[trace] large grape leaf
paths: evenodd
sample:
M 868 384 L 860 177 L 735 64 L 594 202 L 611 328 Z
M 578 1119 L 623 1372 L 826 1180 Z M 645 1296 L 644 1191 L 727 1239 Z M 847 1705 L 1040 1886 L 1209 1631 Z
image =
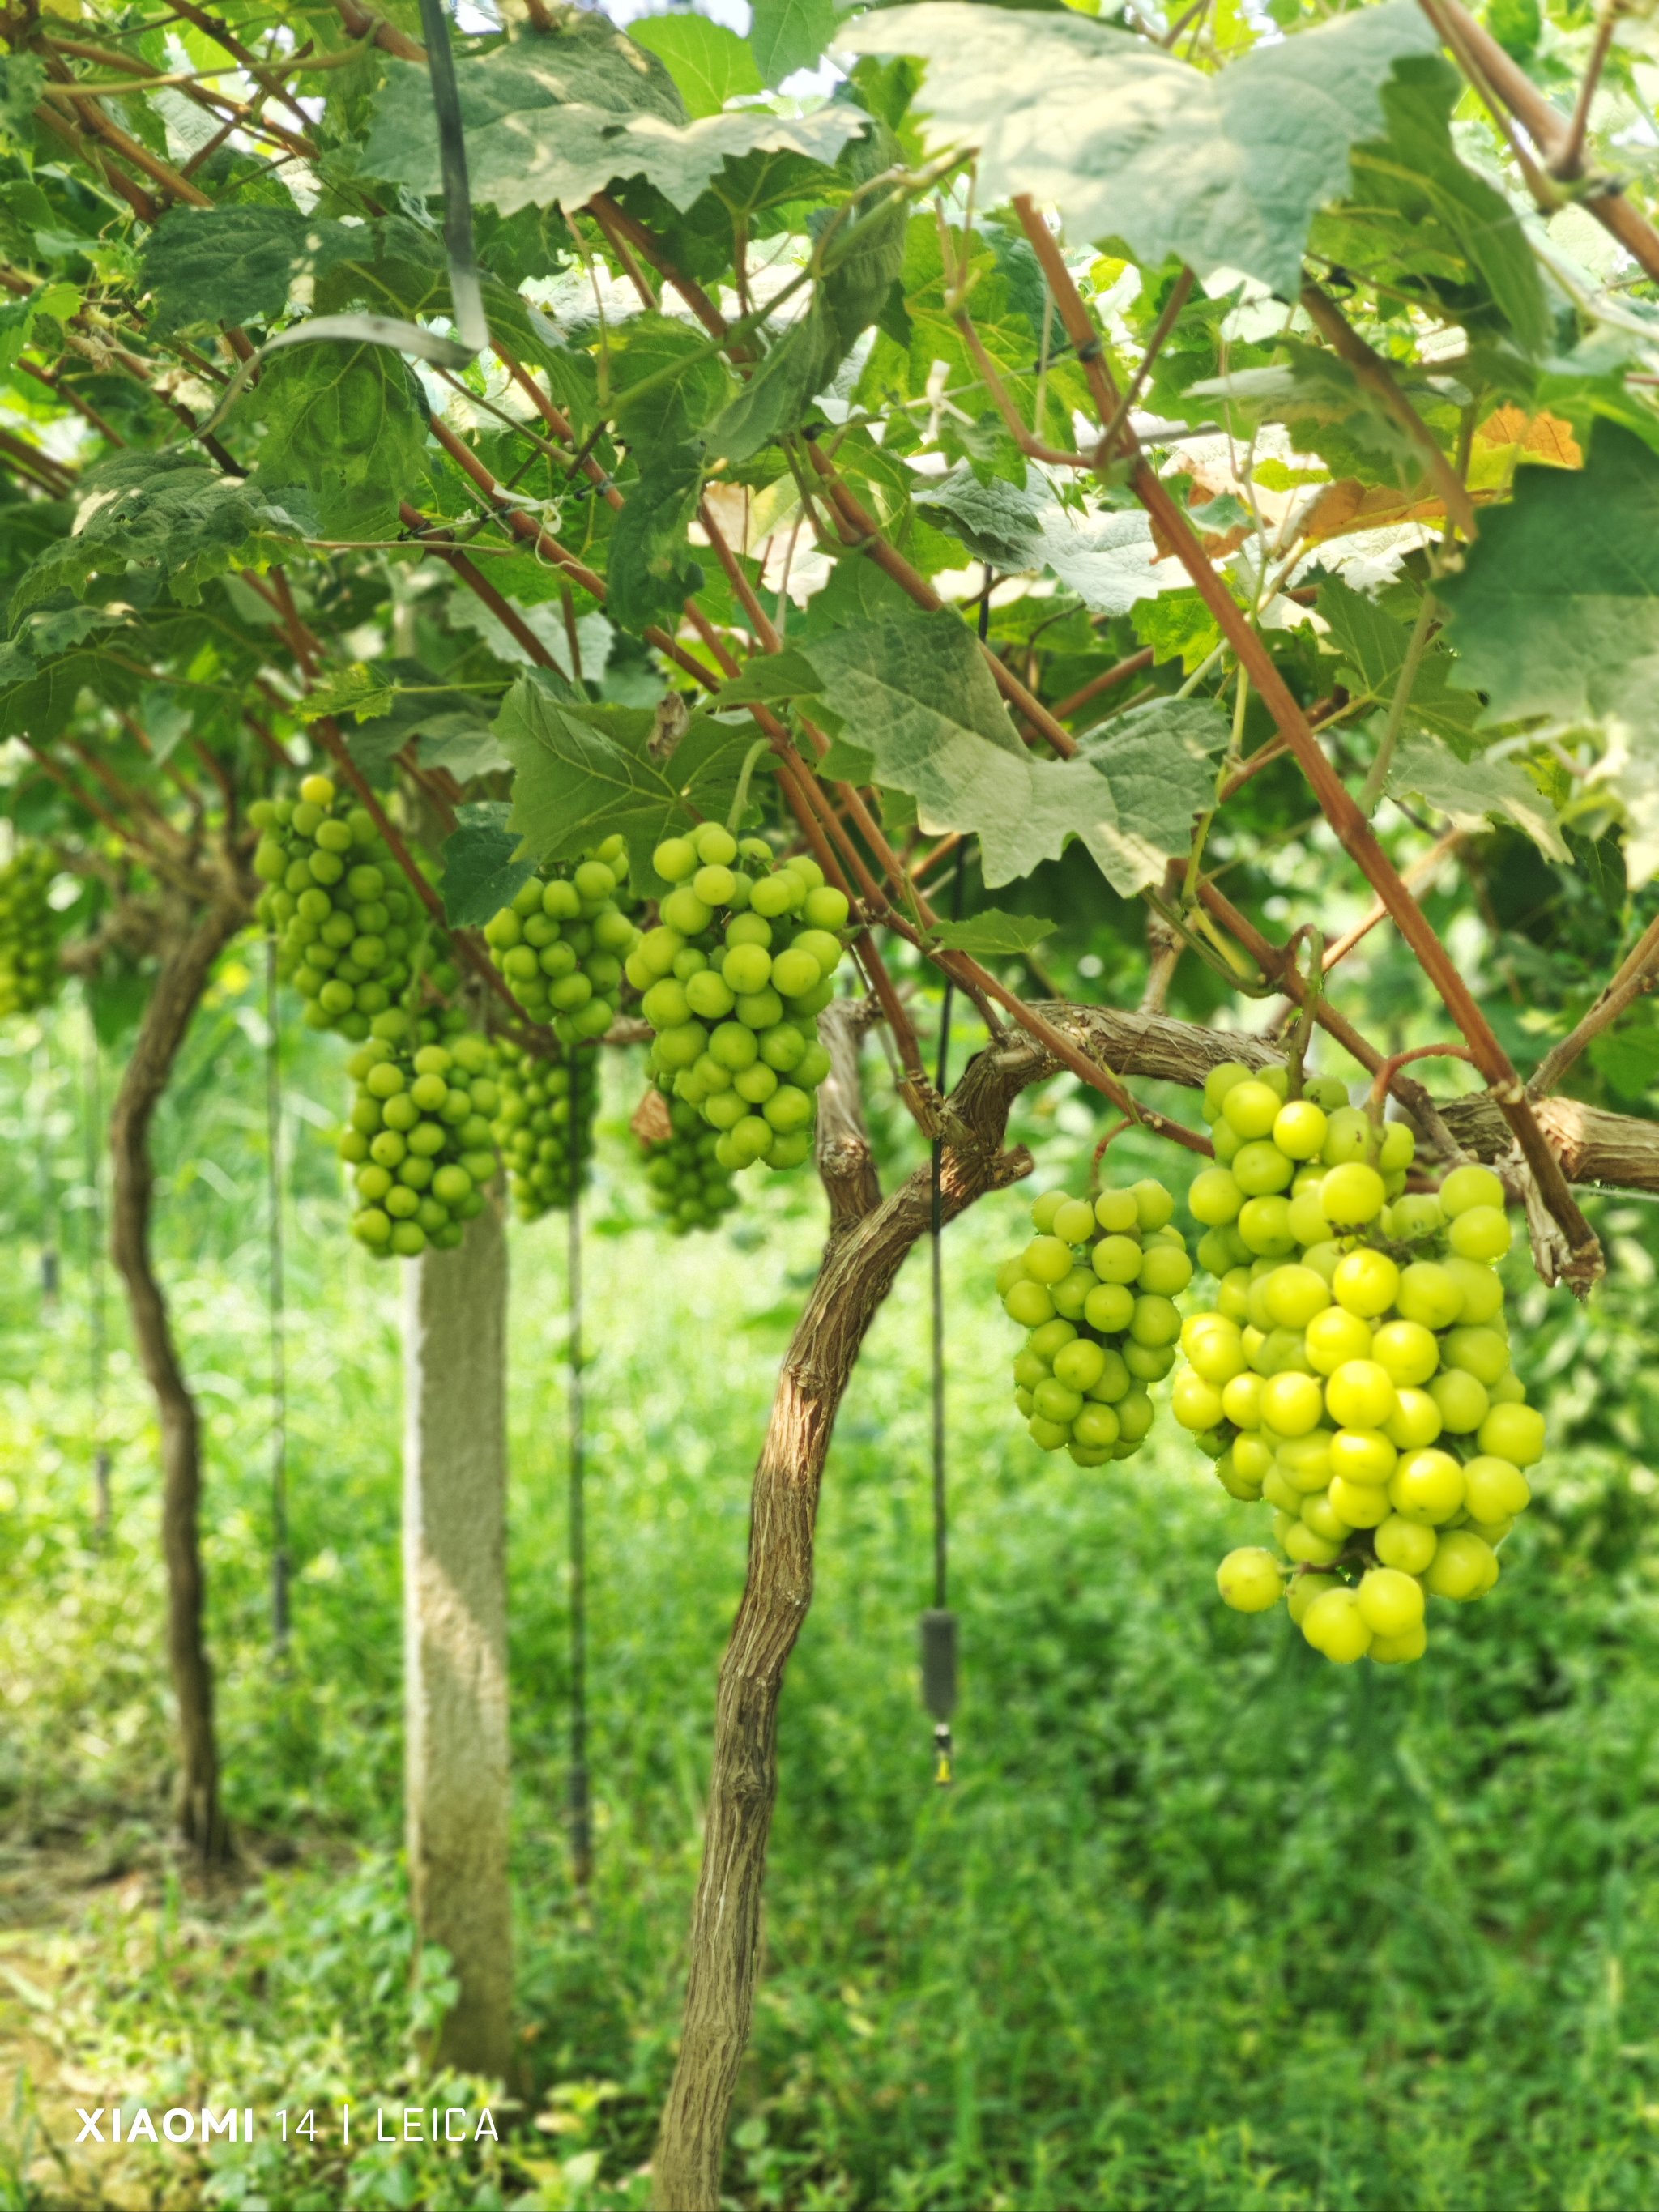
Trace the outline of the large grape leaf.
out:
M 927 72 L 916 105 L 930 119 L 934 143 L 979 149 L 979 198 L 988 206 L 1022 192 L 1057 206 L 1076 241 L 1121 237 L 1149 264 L 1176 255 L 1205 276 L 1218 266 L 1244 271 L 1293 299 L 1300 284 L 1302 255 L 1313 212 L 1347 188 L 1351 147 L 1382 133 L 1380 93 L 1398 58 L 1437 49 L 1438 38 L 1413 0 L 1386 0 L 1290 39 L 1258 46 L 1212 76 L 1080 14 L 998 9 L 962 0 L 927 0 L 864 15 L 838 32 L 836 45 L 846 52 L 921 58 Z
M 371 539 L 396 532 L 400 501 L 410 498 L 423 480 L 428 412 L 419 387 L 401 356 L 386 346 L 324 342 L 279 354 L 265 363 L 259 383 L 240 403 L 238 411 L 264 422 L 265 428 L 258 450 L 258 482 L 280 498 L 283 487 L 301 485 L 315 503 L 321 537 Z
M 457 59 L 471 196 L 506 215 L 530 204 L 577 209 L 613 181 L 642 175 L 677 208 L 688 210 L 725 163 L 758 150 L 790 150 L 830 165 L 870 118 L 851 105 L 836 102 L 806 116 L 781 117 L 763 108 L 688 118 L 684 104 L 663 63 L 605 24 L 604 36 L 541 36 L 510 42 L 483 56 Z M 429 197 L 442 189 L 435 120 L 425 67 L 396 63 L 377 101 L 362 161 L 366 172 Z
M 167 331 L 269 319 L 283 310 L 301 281 L 319 279 L 345 261 L 374 258 L 375 234 L 368 227 L 305 215 L 295 208 L 241 204 L 208 209 L 182 208 L 173 210 L 150 234 L 141 261 L 142 282 L 152 295 L 156 327 Z
M 1507 759 L 1494 761 L 1478 756 L 1468 762 L 1431 736 L 1407 738 L 1400 746 L 1387 781 L 1389 792 L 1401 796 L 1416 795 L 1462 830 L 1479 830 L 1492 820 L 1505 817 L 1528 835 L 1549 859 L 1564 862 L 1570 860 L 1553 809 L 1519 763 Z
M 1161 876 L 1166 859 L 1188 849 L 1193 815 L 1213 796 L 1213 777 L 1203 765 L 1205 756 L 1226 743 L 1225 717 L 1206 702 L 1156 702 L 1109 725 L 1078 758 L 1054 762 L 1028 750 L 1015 734 L 982 656 L 960 617 L 946 611 L 888 617 L 813 640 L 810 658 L 821 679 L 824 701 L 842 724 L 842 752 L 867 757 L 872 780 L 915 797 L 920 822 L 929 835 L 955 830 L 978 836 L 987 885 L 1006 884 L 1060 854 L 1071 837 L 1080 837 L 1114 888 L 1127 897 Z
M 495 724 L 495 733 L 515 772 L 509 827 L 522 841 L 522 853 L 534 860 L 568 860 L 611 834 L 622 834 L 629 847 L 631 882 L 647 893 L 658 884 L 650 856 L 665 836 L 689 829 L 698 817 L 724 819 L 758 733 L 749 716 L 727 719 L 707 713 L 696 715 L 668 757 L 659 759 L 649 750 L 657 720 L 649 708 L 568 707 L 553 697 L 533 673 L 526 673 L 509 690 Z
M 27 610 L 65 590 L 82 597 L 93 576 L 147 571 L 165 584 L 175 599 L 188 606 L 199 604 L 204 582 L 235 567 L 262 564 L 290 552 L 301 527 L 295 511 L 299 501 L 269 498 L 262 487 L 224 476 L 193 450 L 175 447 L 159 451 L 120 450 L 88 469 L 80 480 L 77 511 L 71 534 L 49 544 L 21 576 L 9 604 L 14 625 Z
M 1458 684 L 1485 693 L 1489 723 L 1531 715 L 1623 720 L 1636 728 L 1654 729 L 1659 687 L 1659 455 L 1620 425 L 1602 421 L 1595 429 L 1587 465 L 1581 471 L 1530 465 L 1518 470 L 1512 501 L 1483 516 L 1479 540 L 1464 551 L 1462 573 L 1443 578 L 1436 592 L 1449 611 L 1448 635 L 1459 656 Z
M 455 927 L 483 924 L 507 904 L 534 871 L 534 857 L 517 858 L 521 841 L 507 827 L 509 808 L 504 801 L 484 801 L 460 805 L 456 811 L 457 828 L 446 840 L 442 849 L 443 870 L 440 888 L 447 918 Z
M 984 483 L 964 465 L 914 494 L 914 503 L 927 519 L 956 533 L 976 556 L 1011 573 L 1047 567 L 1095 611 L 1121 616 L 1141 600 L 1187 586 L 1186 574 L 1174 561 L 1159 563 L 1149 522 L 1141 509 L 1075 511 L 1064 507 L 1041 478 L 1032 476 L 1023 487 L 1000 478 Z

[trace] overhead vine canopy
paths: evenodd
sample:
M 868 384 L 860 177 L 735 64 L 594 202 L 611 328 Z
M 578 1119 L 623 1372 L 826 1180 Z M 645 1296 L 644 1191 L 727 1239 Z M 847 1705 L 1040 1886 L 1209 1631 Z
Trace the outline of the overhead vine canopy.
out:
M 1620 179 L 1651 161 L 1641 30 L 1596 38 L 1581 117 L 1550 107 L 1521 64 L 1559 76 L 1590 37 L 1520 19 L 1497 41 L 1452 0 L 1172 18 L 935 0 L 861 15 L 760 6 L 749 39 L 691 15 L 635 21 L 538 4 L 497 28 L 459 29 L 433 6 L 15 10 L 0 63 L 0 360 L 8 629 L 0 665 L 11 810 L 27 831 L 102 788 L 159 795 L 179 744 L 224 765 L 319 755 L 404 823 L 396 848 L 499 1013 L 524 1016 L 471 929 L 529 869 L 623 838 L 636 894 L 665 896 L 651 858 L 661 839 L 737 810 L 803 842 L 858 902 L 860 959 L 915 1073 L 915 1042 L 883 963 L 896 938 L 1055 1051 L 1065 1042 L 992 966 L 1029 952 L 1048 927 L 1024 878 L 1078 847 L 1117 900 L 1146 896 L 1180 943 L 1248 988 L 1296 978 L 1203 863 L 1304 823 L 1312 795 L 1446 1003 L 1580 1275 L 1596 1264 L 1559 1157 L 1498 1037 L 1401 878 L 1402 835 L 1523 836 L 1547 862 L 1638 895 L 1659 867 L 1652 684 L 1659 422 L 1650 400 L 1659 242 Z M 927 887 L 959 838 L 977 857 L 976 912 L 941 923 Z M 1120 1099 L 1121 1085 L 1073 1048 L 1067 1063 Z

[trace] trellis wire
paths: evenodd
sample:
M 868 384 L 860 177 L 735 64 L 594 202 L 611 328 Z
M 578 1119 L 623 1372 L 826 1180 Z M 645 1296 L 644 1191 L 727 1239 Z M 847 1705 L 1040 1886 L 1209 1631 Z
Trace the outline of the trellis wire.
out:
M 282 1161 L 282 1097 L 276 939 L 273 933 L 266 938 L 265 1048 L 267 1145 L 268 1334 L 271 1423 L 270 1443 L 271 1610 L 273 1644 L 279 1658 L 286 1658 L 289 1639 L 289 1568 L 286 1452 L 287 1437 Z
M 568 1810 L 573 1881 L 578 1893 L 585 1899 L 591 1881 L 592 1864 L 591 1801 L 587 1747 L 586 1677 L 586 1561 L 585 1501 L 584 1403 L 582 1376 L 581 1160 L 580 1156 L 581 1057 L 580 1047 L 570 1048 L 570 1190 L 568 1213 L 568 1537 L 570 1558 L 570 1650 L 571 1692 Z
M 106 1301 L 105 1247 L 101 1174 L 103 1112 L 100 1049 L 89 998 L 86 1008 L 86 1043 L 83 1079 L 85 1166 L 88 1190 L 89 1363 L 94 1434 L 96 1443 L 94 1466 L 94 1534 L 100 1543 L 108 1534 L 111 1518 L 111 1457 L 105 1437 L 107 1332 Z

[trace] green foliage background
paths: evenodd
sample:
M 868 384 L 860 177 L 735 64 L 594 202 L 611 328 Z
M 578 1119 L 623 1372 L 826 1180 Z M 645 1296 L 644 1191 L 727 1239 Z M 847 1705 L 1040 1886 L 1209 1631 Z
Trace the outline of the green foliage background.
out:
M 1018 1192 L 969 1215 L 948 1242 L 955 1583 L 965 1652 L 957 1787 L 934 1790 L 915 1677 L 915 1615 L 928 1593 L 925 1271 L 913 1267 L 879 1321 L 839 1423 L 824 1492 L 818 1589 L 785 1695 L 764 1978 L 727 2179 L 742 2206 L 1364 2208 L 1616 2207 L 1651 2202 L 1659 2170 L 1659 1928 L 1653 1903 L 1659 1605 L 1652 1547 L 1659 1420 L 1643 1323 L 1659 1242 L 1646 1209 L 1598 1207 L 1620 1266 L 1590 1316 L 1524 1291 L 1526 1376 L 1551 1407 L 1552 1470 L 1492 1600 L 1439 1631 L 1433 1665 L 1389 1674 L 1327 1668 L 1289 1629 L 1227 1615 L 1210 1594 L 1214 1558 L 1248 1528 L 1168 1425 L 1128 1480 L 1040 1459 L 1005 1404 L 1009 1336 L 986 1279 L 1024 1220 Z M 672 2053 L 716 1662 L 740 1582 L 750 1461 L 820 1233 L 817 1197 L 776 1183 L 727 1240 L 665 1244 L 648 1225 L 623 1147 L 633 1081 L 613 1065 L 589 1252 L 598 1880 L 590 1927 L 574 1917 L 562 1835 L 565 1706 L 562 1224 L 514 1237 L 512 1554 L 518 1965 L 528 2120 L 501 2157 L 356 2146 L 350 2164 L 277 2145 L 76 2163 L 72 2105 L 476 2103 L 484 2093 L 420 2075 L 410 2033 L 443 1994 L 442 1959 L 428 1959 L 411 2001 L 400 1845 L 397 1290 L 344 1247 L 323 1148 L 299 1147 L 289 1200 L 296 1645 L 285 1676 L 267 1648 L 259 1020 L 234 968 L 196 1033 L 162 1131 L 162 1255 L 210 1435 L 207 1551 L 228 1800 L 246 1855 L 222 1886 L 183 1891 L 169 1869 L 153 1414 L 117 1324 L 109 1399 L 118 1517 L 106 1550 L 91 1541 L 79 1019 L 68 1005 L 45 1043 L 0 1057 L 0 1137 L 23 1172 L 8 1190 L 0 1283 L 0 1684 L 9 1717 L 0 1762 L 1 2203 L 52 2204 L 94 2170 L 115 2202 L 285 2206 L 631 2206 Z M 1042 1183 L 1072 1175 L 1093 1120 L 1074 1094 L 1023 1111 Z M 307 1041 L 288 1071 L 289 1133 L 331 1112 L 337 1077 L 327 1041 Z M 36 1270 L 45 1187 L 55 1191 L 65 1276 L 57 1313 L 43 1313 Z M 722 1314 L 722 1362 L 705 1357 L 708 1310 Z M 896 1109 L 878 1079 L 877 1129 L 896 1132 Z

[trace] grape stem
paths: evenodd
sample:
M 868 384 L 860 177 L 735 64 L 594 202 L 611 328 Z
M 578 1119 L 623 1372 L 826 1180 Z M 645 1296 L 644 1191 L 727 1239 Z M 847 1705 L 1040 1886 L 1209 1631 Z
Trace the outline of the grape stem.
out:
M 1367 1110 L 1375 1129 L 1380 1133 L 1388 1099 L 1397 1072 L 1406 1064 L 1430 1057 L 1455 1058 L 1478 1067 L 1474 1053 L 1466 1046 L 1449 1045 L 1426 1045 L 1401 1051 L 1382 1060 L 1376 1072 L 1368 1099 Z

